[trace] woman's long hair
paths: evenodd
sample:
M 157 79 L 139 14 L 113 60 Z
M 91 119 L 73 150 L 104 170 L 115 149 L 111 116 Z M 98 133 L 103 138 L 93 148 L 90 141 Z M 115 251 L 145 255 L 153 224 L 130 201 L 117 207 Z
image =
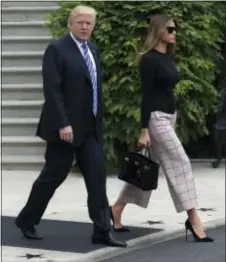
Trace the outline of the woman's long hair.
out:
M 175 22 L 175 26 L 176 25 L 176 21 L 172 18 L 170 16 L 164 15 L 156 15 L 151 18 L 150 27 L 149 25 L 147 36 L 142 50 L 138 55 L 138 62 L 142 56 L 142 55 L 155 48 L 162 36 L 165 32 L 167 23 L 172 20 Z M 175 49 L 175 44 L 168 43 L 170 44 L 167 45 L 167 53 L 173 53 Z

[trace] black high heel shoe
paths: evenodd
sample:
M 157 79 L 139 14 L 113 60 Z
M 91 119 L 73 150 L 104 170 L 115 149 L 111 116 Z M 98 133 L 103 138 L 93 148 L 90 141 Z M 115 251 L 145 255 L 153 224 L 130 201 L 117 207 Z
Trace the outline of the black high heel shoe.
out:
M 130 231 L 126 226 L 125 228 L 122 224 L 120 228 L 116 228 L 114 224 L 114 218 L 112 210 L 112 207 L 110 207 L 110 217 L 113 223 L 113 230 L 116 232 L 130 232 Z
M 192 225 L 189 220 L 186 220 L 185 225 L 185 239 L 187 243 L 187 234 L 188 230 L 191 232 L 196 242 L 214 242 L 214 239 L 211 238 L 207 236 L 203 238 L 200 238 L 195 232 L 192 226 Z

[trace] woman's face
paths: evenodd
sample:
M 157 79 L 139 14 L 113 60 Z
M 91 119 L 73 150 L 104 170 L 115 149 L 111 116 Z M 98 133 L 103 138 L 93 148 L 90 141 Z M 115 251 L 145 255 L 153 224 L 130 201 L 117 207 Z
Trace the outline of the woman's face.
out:
M 163 34 L 162 40 L 168 44 L 172 43 L 172 44 L 176 42 L 176 26 L 174 21 L 172 20 L 170 20 L 166 25 L 165 30 Z

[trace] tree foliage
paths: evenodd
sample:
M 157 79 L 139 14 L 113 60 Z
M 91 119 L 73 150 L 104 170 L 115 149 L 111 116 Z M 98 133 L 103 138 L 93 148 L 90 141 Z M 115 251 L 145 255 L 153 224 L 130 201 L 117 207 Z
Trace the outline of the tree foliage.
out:
M 103 70 L 103 99 L 105 123 L 105 149 L 108 162 L 117 166 L 120 153 L 124 147 L 128 149 L 133 148 L 135 144 L 140 131 L 140 97 L 139 78 L 135 61 L 136 56 L 140 49 L 146 36 L 147 29 L 152 15 L 159 13 L 169 14 L 177 20 L 179 27 L 177 39 L 177 49 L 176 58 L 181 81 L 176 87 L 175 92 L 179 102 L 179 112 L 177 129 L 180 137 L 185 145 L 208 134 L 207 123 L 208 115 L 215 111 L 216 100 L 219 95 L 214 85 L 215 78 L 218 73 L 218 65 L 222 58 L 220 49 L 223 39 L 223 29 L 225 21 L 225 2 L 183 2 L 127 1 L 82 1 L 83 4 L 87 4 L 95 8 L 98 12 L 97 23 L 93 38 L 100 50 L 101 54 Z M 81 2 L 75 1 L 73 2 L 60 2 L 60 8 L 49 15 L 49 27 L 54 37 L 59 37 L 67 31 L 67 20 L 70 10 Z

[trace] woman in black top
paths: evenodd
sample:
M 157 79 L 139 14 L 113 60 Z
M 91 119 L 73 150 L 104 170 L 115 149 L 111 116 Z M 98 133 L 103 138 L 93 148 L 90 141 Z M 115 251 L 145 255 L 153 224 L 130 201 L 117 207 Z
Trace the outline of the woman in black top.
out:
M 148 33 L 144 51 L 140 57 L 139 66 L 142 96 L 141 115 L 141 124 L 142 130 L 139 139 L 139 145 L 143 147 L 151 147 L 152 153 L 160 164 L 165 174 L 171 195 L 177 212 L 187 211 L 188 217 L 185 223 L 186 231 L 190 229 L 196 241 L 207 242 L 212 242 L 213 240 L 205 235 L 200 219 L 196 211 L 197 203 L 197 198 L 193 174 L 190 162 L 174 130 L 176 115 L 176 103 L 173 89 L 179 80 L 178 72 L 175 66 L 172 54 L 174 50 L 176 38 L 176 24 L 174 20 L 167 16 L 161 15 L 157 15 L 152 18 Z M 148 204 L 151 192 L 143 191 L 127 183 L 123 188 L 116 202 L 111 208 L 111 214 L 115 230 L 121 232 L 130 231 L 121 225 L 121 215 L 127 203 L 132 203 L 146 208 Z

